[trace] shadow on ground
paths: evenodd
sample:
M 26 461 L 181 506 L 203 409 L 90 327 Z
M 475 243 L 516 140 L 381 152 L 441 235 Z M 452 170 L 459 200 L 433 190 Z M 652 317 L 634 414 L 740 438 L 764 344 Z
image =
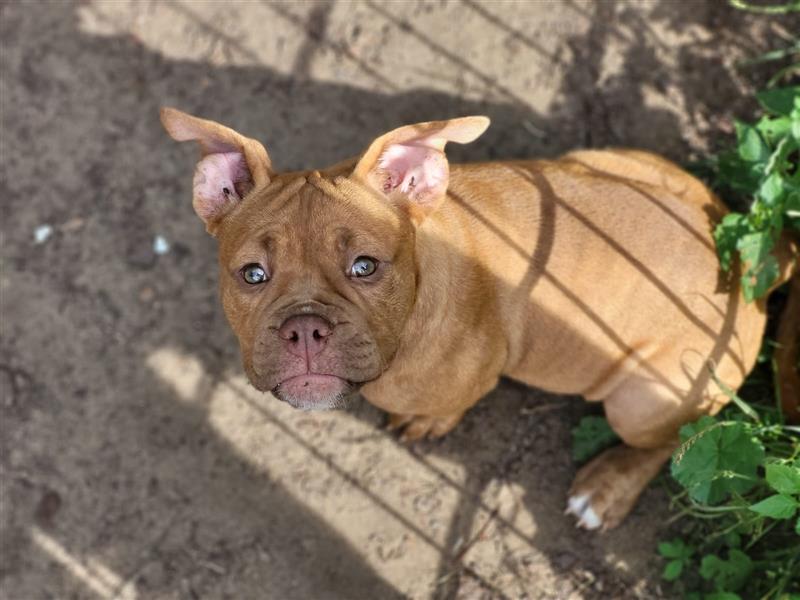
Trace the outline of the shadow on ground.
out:
M 648 87 L 678 89 L 691 120 L 704 123 L 749 110 L 729 65 L 715 62 L 724 49 L 746 39 L 747 51 L 758 52 L 765 40 L 751 38 L 752 21 L 713 1 L 682 6 L 663 0 L 653 14 L 670 28 L 690 20 L 715 35 L 680 48 L 677 71 L 656 57 L 662 42 L 633 5 L 573 4 L 591 23 L 587 33 L 566 40 L 570 51 L 553 58 L 564 73 L 557 105 L 536 112 L 498 81 L 478 72 L 498 100 L 481 102 L 423 89 L 398 91 L 391 78 L 325 36 L 331 6 L 317 5 L 303 21 L 286 5 L 265 5 L 306 41 L 289 76 L 263 67 L 232 67 L 163 58 L 131 37 L 91 35 L 79 30 L 75 3 L 3 4 L 2 192 L 8 217 L 4 220 L 2 378 L 3 553 L 0 574 L 5 597 L 126 597 L 134 585 L 146 597 L 224 597 L 248 592 L 276 598 L 389 598 L 401 595 L 363 559 L 362 553 L 272 479 L 256 470 L 208 425 L 205 409 L 212 385 L 240 370 L 235 344 L 217 303 L 215 249 L 189 208 L 192 149 L 169 143 L 156 118 L 164 103 L 226 123 L 266 143 L 278 167 L 323 166 L 357 153 L 377 134 L 404 123 L 470 114 L 488 114 L 494 125 L 478 144 L 452 150 L 452 160 L 546 156 L 577 146 L 627 145 L 648 148 L 681 160 L 694 148 L 671 111 L 648 104 Z M 553 499 L 564 497 L 574 470 L 568 455 L 569 427 L 583 410 L 578 403 L 505 382 L 444 442 L 419 444 L 409 452 L 428 471 L 431 456 L 445 456 L 467 469 L 460 500 L 440 551 L 438 597 L 502 597 L 452 549 L 471 533 L 484 489 L 492 479 L 511 480 L 526 489 L 524 503 L 539 528 L 526 542 L 543 554 L 567 583 L 550 594 L 623 598 L 632 574 L 616 571 L 604 557 L 609 552 L 638 563 L 631 537 L 656 530 L 665 515 L 664 496 L 651 489 L 627 525 L 604 538 L 574 530 Z M 148 359 L 165 346 L 199 359 L 211 383 L 194 391 L 191 404 L 148 369 Z M 373 90 L 311 80 L 308 67 L 321 47 L 359 65 L 376 82 Z M 475 71 L 469 63 L 394 14 L 391 4 L 366 4 L 391 27 L 442 55 L 454 71 Z M 538 53 L 542 48 L 490 5 L 464 0 L 462 9 L 483 15 L 488 31 Z M 604 75 L 604 48 L 619 42 L 624 37 L 616 75 Z M 47 244 L 32 245 L 31 234 L 42 222 L 56 225 Z M 167 255 L 153 253 L 153 234 L 164 234 L 173 244 Z M 358 417 L 379 425 L 379 412 L 362 405 Z M 198 20 L 211 34 L 234 46 L 236 40 Z M 175 12 L 194 19 L 192 5 L 175 3 Z M 103 564 L 72 560 L 70 556 L 100 556 Z M 592 580 L 574 575 L 588 564 Z M 509 570 L 527 568 L 508 559 Z M 218 585 L 220 570 L 230 577 Z

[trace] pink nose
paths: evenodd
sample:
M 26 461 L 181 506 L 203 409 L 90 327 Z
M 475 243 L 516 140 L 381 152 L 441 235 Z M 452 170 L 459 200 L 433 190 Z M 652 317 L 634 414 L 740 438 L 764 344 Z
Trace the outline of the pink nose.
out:
M 328 337 L 332 332 L 332 327 L 327 321 L 317 316 L 303 315 L 289 318 L 283 323 L 278 332 L 280 337 L 284 340 L 286 349 L 291 353 L 297 356 L 310 359 L 320 353 L 324 348 Z

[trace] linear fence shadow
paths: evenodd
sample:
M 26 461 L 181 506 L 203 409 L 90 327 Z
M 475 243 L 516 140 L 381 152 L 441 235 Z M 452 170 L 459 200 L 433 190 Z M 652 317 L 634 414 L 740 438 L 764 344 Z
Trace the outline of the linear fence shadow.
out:
M 144 593 L 198 597 L 201 589 L 221 597 L 246 590 L 278 598 L 401 597 L 342 536 L 274 481 L 255 471 L 234 447 L 208 426 L 206 407 L 212 388 L 240 369 L 235 342 L 218 307 L 214 245 L 189 209 L 191 149 L 168 143 L 156 117 L 163 103 L 221 121 L 265 142 L 280 168 L 326 165 L 361 151 L 368 140 L 402 123 L 486 113 L 494 124 L 478 144 L 448 150 L 452 161 L 552 156 L 572 147 L 621 144 L 659 151 L 679 160 L 694 147 L 675 112 L 647 104 L 648 85 L 673 87 L 691 123 L 732 116 L 750 107 L 728 76 L 713 91 L 701 74 L 721 70 L 708 54 L 712 41 L 682 45 L 677 70 L 662 64 L 666 44 L 630 5 L 609 3 L 574 4 L 592 22 L 587 33 L 568 38 L 569 54 L 550 57 L 564 73 L 559 102 L 547 111 L 534 110 L 522 97 L 400 16 L 391 3 L 368 2 L 364 5 L 389 25 L 493 90 L 493 100 L 478 101 L 427 89 L 406 90 L 327 33 L 335 4 L 316 4 L 305 18 L 289 4 L 263 4 L 306 39 L 288 75 L 262 66 L 221 66 L 163 57 L 129 36 L 91 36 L 78 27 L 77 3 L 60 2 L 2 5 L 3 140 L 0 185 L 7 217 L 3 223 L 3 335 L 0 346 L 3 484 L 1 586 L 10 597 L 87 596 L 87 587 L 100 595 L 124 597 L 132 584 Z M 538 528 L 532 537 L 503 522 L 502 526 L 537 550 L 568 580 L 582 560 L 602 564 L 610 546 L 624 559 L 635 560 L 625 542 L 647 518 L 639 508 L 626 526 L 604 538 L 576 530 L 549 499 L 564 496 L 574 471 L 567 450 L 570 426 L 584 410 L 576 403 L 507 381 L 474 409 L 448 439 L 409 448 L 410 456 L 462 495 L 439 551 L 440 598 L 455 597 L 465 576 L 500 598 L 504 595 L 462 561 L 457 541 L 469 538 L 480 509 L 501 518 L 481 497 L 488 484 L 497 479 L 519 483 Z M 652 17 L 674 28 L 692 18 L 730 47 L 745 38 L 752 53 L 764 48 L 764 41 L 747 36 L 753 20 L 703 2 L 699 11 L 662 0 Z M 165 346 L 200 360 L 206 384 L 192 391 L 191 403 L 156 376 L 146 361 Z M 310 79 L 310 66 L 321 47 L 356 64 L 375 81 L 375 91 Z M 539 56 L 547 53 L 535 40 L 506 21 L 492 3 L 463 0 L 463 8 L 484 18 L 489 35 L 507 36 Z M 169 8 L 242 54 L 250 52 L 185 1 Z M 596 568 L 605 589 L 583 589 L 584 596 L 627 595 L 628 576 L 609 566 Z M 616 76 L 603 73 L 604 48 L 618 39 L 629 40 Z M 233 574 L 239 589 L 216 588 L 212 580 L 242 555 L 248 568 Z M 433 464 L 433 456 L 446 456 L 466 468 L 465 482 L 459 484 Z M 30 234 L 41 223 L 59 224 L 48 243 L 31 247 Z M 545 264 L 549 253 L 547 228 L 541 231 L 530 264 Z M 155 232 L 171 240 L 170 253 L 161 256 L 152 249 Z M 531 269 L 518 293 L 527 293 L 547 275 Z M 377 425 L 379 412 L 363 407 L 353 414 Z M 664 499 L 649 491 L 644 505 L 661 509 Z M 93 568 L 69 557 L 100 557 Z M 563 209 L 554 198 L 549 215 Z M 375 505 L 392 508 L 373 493 Z M 509 557 L 509 569 L 523 569 Z

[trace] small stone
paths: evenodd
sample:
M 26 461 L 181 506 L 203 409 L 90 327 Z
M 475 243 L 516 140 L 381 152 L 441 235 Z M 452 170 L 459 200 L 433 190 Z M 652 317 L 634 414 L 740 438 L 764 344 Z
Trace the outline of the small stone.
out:
M 149 286 L 141 289 L 139 293 L 139 300 L 144 303 L 150 303 L 155 297 L 155 293 L 153 289 Z
M 51 237 L 53 230 L 52 225 L 44 224 L 37 227 L 34 231 L 34 240 L 36 244 L 43 244 Z
M 169 242 L 162 235 L 158 235 L 154 237 L 153 246 L 153 251 L 158 255 L 163 255 L 169 252 L 170 246 Z

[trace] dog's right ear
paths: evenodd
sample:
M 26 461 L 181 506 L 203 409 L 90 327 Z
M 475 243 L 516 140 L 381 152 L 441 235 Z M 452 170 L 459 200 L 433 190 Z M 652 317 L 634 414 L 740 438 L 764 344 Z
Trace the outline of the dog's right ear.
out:
M 441 121 L 424 122 L 398 128 L 374 140 L 358 161 L 351 177 L 364 183 L 406 210 L 417 225 L 438 207 L 445 198 L 449 182 L 449 166 L 444 151 L 446 143 L 453 142 L 464 144 L 471 142 L 481 135 L 489 125 L 489 118 L 482 116 L 470 116 Z
M 208 231 L 213 234 L 215 227 L 228 211 L 245 197 L 252 189 L 262 187 L 270 182 L 271 160 L 262 144 L 216 122 L 195 117 L 173 108 L 165 107 L 160 110 L 161 121 L 170 136 L 177 141 L 198 141 L 201 151 L 201 158 L 196 167 L 193 184 L 193 205 L 196 212 L 205 223 Z

